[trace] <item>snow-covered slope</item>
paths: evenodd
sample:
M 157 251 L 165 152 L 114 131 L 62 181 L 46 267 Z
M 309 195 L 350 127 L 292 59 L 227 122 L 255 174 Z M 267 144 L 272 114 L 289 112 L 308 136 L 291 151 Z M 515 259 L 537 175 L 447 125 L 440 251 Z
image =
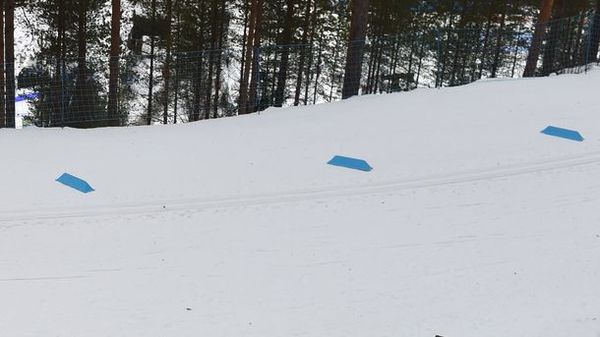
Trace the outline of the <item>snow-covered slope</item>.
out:
M 483 81 L 465 87 L 359 98 L 335 104 L 268 111 L 262 114 L 178 126 L 92 130 L 0 130 L 1 163 L 0 174 L 0 335 L 13 336 L 341 336 L 422 336 L 427 337 L 600 336 L 600 182 L 600 102 L 597 98 L 600 70 L 588 74 L 525 80 Z M 370 173 L 356 172 L 325 165 L 336 154 L 366 158 L 375 169 Z M 64 171 L 86 178 L 97 191 L 83 196 L 53 181 Z M 587 141 L 579 143 L 544 136 L 539 132 L 549 124 L 581 130 Z

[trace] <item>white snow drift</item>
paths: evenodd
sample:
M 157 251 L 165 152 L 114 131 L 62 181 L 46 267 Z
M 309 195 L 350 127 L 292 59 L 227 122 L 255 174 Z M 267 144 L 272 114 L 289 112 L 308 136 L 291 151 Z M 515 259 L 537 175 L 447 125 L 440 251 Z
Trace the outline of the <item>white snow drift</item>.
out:
M 191 336 L 434 337 L 600 336 L 600 131 L 599 70 L 588 74 L 526 80 L 484 81 L 466 87 L 357 98 L 334 104 L 266 111 L 262 114 L 176 126 L 88 130 L 0 130 L 0 336 L 109 336 L 180 337 Z M 334 154 L 365 158 L 375 169 L 370 174 L 325 165 Z M 65 171 L 87 179 L 97 191 L 85 196 L 53 181 Z M 540 134 L 548 124 L 580 130 L 587 141 L 577 143 Z

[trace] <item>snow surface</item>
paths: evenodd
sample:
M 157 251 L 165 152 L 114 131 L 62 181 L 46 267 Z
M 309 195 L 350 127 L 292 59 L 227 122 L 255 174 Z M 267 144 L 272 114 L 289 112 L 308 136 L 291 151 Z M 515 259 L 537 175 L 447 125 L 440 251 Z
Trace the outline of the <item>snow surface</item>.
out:
M 483 81 L 464 87 L 358 98 L 339 103 L 287 109 L 272 109 L 262 114 L 183 125 L 92 130 L 48 129 L 0 130 L 0 172 L 0 336 L 107 336 L 182 337 L 191 336 L 434 337 L 600 336 L 600 103 L 597 92 L 600 70 L 586 74 L 537 79 Z M 364 158 L 375 168 L 370 174 L 325 165 L 335 154 Z M 85 196 L 53 181 L 65 171 L 86 179 L 97 191 Z M 587 140 L 581 143 L 549 137 L 539 132 L 549 125 L 578 129 Z

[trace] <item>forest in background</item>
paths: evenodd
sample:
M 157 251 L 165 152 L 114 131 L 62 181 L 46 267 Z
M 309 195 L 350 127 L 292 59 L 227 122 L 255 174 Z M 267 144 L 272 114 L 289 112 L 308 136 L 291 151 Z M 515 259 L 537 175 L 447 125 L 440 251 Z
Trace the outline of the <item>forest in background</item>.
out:
M 0 45 L 0 127 L 14 127 L 15 98 L 19 92 L 27 95 L 32 112 L 31 123 L 45 127 L 92 127 L 180 123 L 256 112 L 266 108 L 329 102 L 357 95 L 406 91 L 421 87 L 437 87 L 463 85 L 484 78 L 531 76 L 543 76 L 597 62 L 600 25 L 600 2 L 588 0 L 337 0 L 20 0 L 1 0 Z M 15 30 L 31 43 L 15 51 Z

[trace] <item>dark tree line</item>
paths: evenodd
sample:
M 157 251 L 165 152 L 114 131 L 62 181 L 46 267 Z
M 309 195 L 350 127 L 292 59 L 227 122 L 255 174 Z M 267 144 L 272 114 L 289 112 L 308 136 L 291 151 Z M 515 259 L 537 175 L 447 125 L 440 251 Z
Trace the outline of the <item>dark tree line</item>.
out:
M 25 14 L 16 21 L 14 0 L 0 1 L 0 65 L 0 126 L 14 127 L 15 96 L 17 88 L 37 93 L 31 103 L 35 123 L 41 126 L 92 127 L 185 122 L 255 112 L 271 106 L 306 105 L 364 94 L 410 90 L 420 86 L 451 86 L 464 84 L 486 77 L 541 76 L 598 60 L 600 33 L 600 1 L 585 0 L 182 0 L 22 0 L 15 4 Z M 15 68 L 15 51 L 14 22 L 36 40 L 34 54 Z

